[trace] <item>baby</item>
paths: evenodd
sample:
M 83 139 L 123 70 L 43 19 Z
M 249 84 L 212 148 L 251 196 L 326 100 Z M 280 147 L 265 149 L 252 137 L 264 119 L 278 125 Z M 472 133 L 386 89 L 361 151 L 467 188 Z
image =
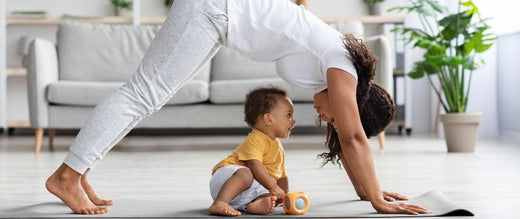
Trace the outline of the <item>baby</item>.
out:
M 260 87 L 247 94 L 244 106 L 245 120 L 252 130 L 244 141 L 227 157 L 218 163 L 213 169 L 210 184 L 210 191 L 214 201 L 208 210 L 211 215 L 240 216 L 242 210 L 251 214 L 269 214 L 273 212 L 276 205 L 288 191 L 288 182 L 285 163 L 285 153 L 282 145 L 278 138 L 288 138 L 295 123 L 293 116 L 294 109 L 291 101 L 288 97 L 286 91 L 275 87 Z

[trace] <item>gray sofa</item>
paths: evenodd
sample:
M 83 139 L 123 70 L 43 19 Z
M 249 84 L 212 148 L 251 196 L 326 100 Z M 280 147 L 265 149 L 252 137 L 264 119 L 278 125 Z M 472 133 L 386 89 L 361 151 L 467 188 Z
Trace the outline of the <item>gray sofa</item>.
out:
M 97 103 L 107 95 L 120 87 L 133 73 L 160 27 L 156 25 L 144 25 L 140 26 L 95 24 L 66 22 L 59 25 L 57 36 L 57 45 L 45 39 L 35 39 L 30 46 L 29 54 L 26 58 L 30 120 L 31 127 L 36 129 L 35 149 L 37 153 L 40 149 L 44 129 L 48 129 L 51 147 L 54 129 L 79 129 Z M 141 121 L 135 128 L 243 128 L 248 127 L 243 120 L 243 101 L 246 93 L 254 87 L 264 85 L 275 85 L 286 89 L 295 105 L 296 127 L 315 127 L 316 115 L 312 101 L 313 91 L 292 87 L 283 81 L 277 76 L 274 63 L 269 62 L 265 63 L 252 61 L 226 48 L 222 48 L 205 68 L 192 80 L 182 87 L 162 109 Z M 388 67 L 391 63 L 389 44 L 383 36 L 370 40 L 371 46 L 381 58 L 378 75 L 383 76 L 378 80 L 391 90 L 391 67 L 388 73 Z

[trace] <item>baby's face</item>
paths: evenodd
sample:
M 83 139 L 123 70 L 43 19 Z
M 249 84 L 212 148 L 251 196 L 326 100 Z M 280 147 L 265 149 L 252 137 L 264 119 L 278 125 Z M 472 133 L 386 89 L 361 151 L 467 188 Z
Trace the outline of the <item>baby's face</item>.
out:
M 288 138 L 293 127 L 294 127 L 295 121 L 293 117 L 294 111 L 293 103 L 291 101 L 288 97 L 278 96 L 276 105 L 270 113 L 273 117 L 272 130 L 275 137 L 280 138 Z

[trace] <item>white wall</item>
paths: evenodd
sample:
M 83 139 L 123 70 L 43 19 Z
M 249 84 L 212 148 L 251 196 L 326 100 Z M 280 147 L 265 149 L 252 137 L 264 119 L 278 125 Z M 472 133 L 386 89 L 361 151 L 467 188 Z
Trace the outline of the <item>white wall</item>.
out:
M 520 68 L 520 63 L 519 59 L 520 55 L 520 30 L 519 32 L 501 35 L 497 43 L 498 51 L 498 93 L 499 126 L 502 133 L 507 136 L 515 136 L 520 138 Z
M 496 55 L 494 61 L 497 79 L 497 90 L 496 94 L 497 98 L 498 124 L 500 134 L 502 135 L 515 137 L 520 139 L 520 87 L 520 60 L 520 22 L 520 13 L 517 12 L 520 7 L 520 2 L 516 1 L 502 0 L 487 1 L 485 0 L 478 0 L 481 12 L 488 17 L 494 17 L 489 23 L 493 28 L 494 32 L 498 34 L 499 38 L 494 51 Z M 489 60 L 485 60 L 491 65 L 493 65 Z

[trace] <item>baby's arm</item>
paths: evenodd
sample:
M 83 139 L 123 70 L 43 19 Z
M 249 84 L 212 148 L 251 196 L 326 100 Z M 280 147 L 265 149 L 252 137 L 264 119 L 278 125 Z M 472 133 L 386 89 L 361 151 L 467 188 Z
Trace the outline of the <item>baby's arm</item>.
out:
M 286 194 L 289 190 L 289 186 L 288 179 L 287 177 L 282 177 L 284 178 L 280 178 L 277 182 L 277 185 L 282 189 L 283 189 Z
M 280 187 L 277 183 L 269 174 L 265 168 L 260 161 L 252 159 L 253 160 L 249 160 L 245 161 L 247 166 L 251 171 L 253 173 L 253 177 L 261 184 L 270 191 L 271 194 L 277 197 L 277 199 L 282 199 L 285 194 L 284 190 Z

